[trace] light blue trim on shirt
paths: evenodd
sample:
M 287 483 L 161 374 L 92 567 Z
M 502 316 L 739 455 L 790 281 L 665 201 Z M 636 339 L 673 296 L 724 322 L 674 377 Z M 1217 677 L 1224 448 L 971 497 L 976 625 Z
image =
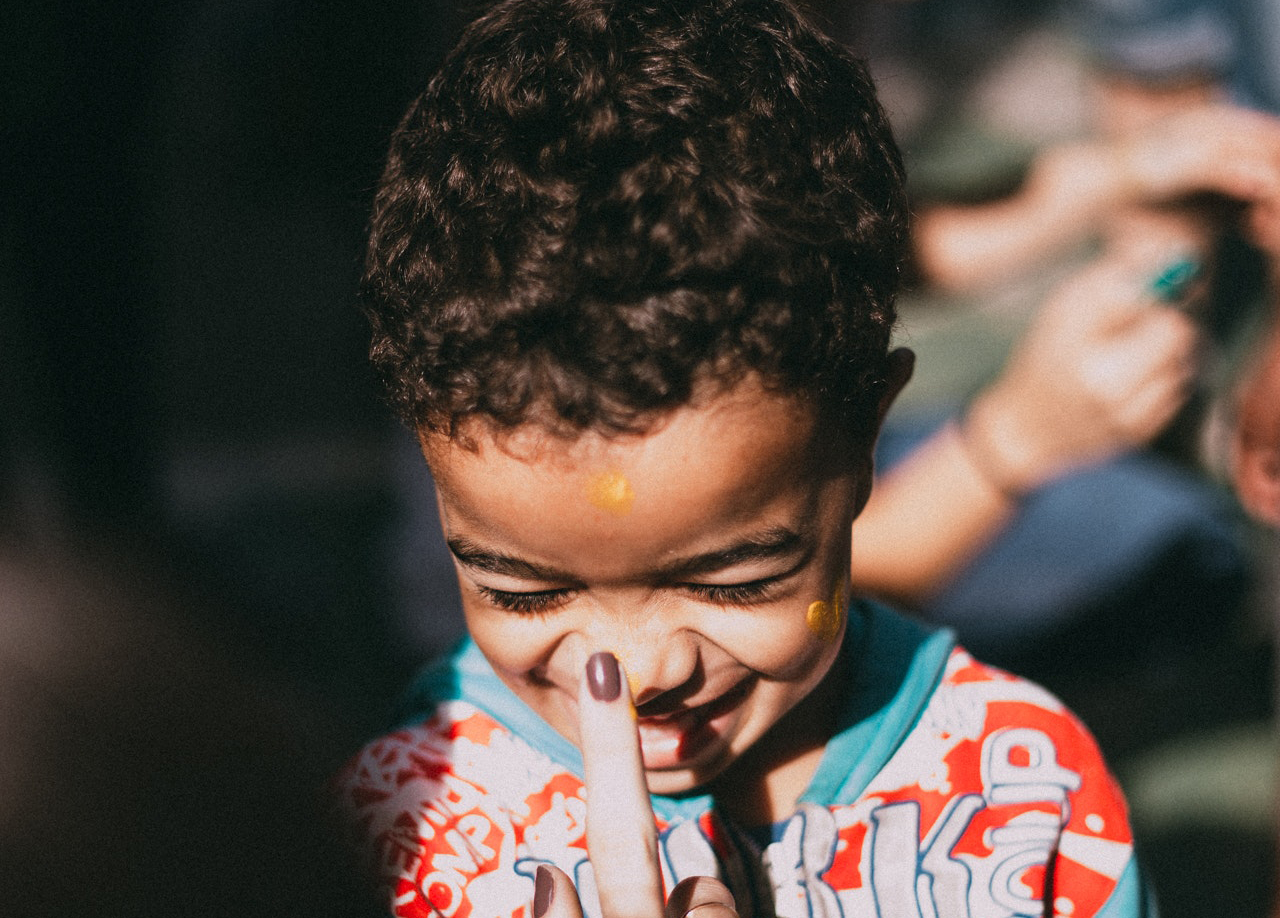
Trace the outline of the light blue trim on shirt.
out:
M 405 726 L 420 722 L 431 715 L 433 707 L 443 701 L 463 700 L 480 708 L 531 746 L 545 754 L 557 764 L 579 777 L 583 777 L 583 762 L 578 748 L 560 734 L 503 683 L 470 637 L 465 637 L 447 655 L 427 666 L 412 682 L 397 720 L 399 725 Z
M 851 664 L 855 685 L 850 689 L 839 732 L 829 741 L 812 780 L 799 801 L 825 806 L 854 803 L 913 729 L 944 673 L 947 661 L 956 641 L 948 630 L 933 630 L 874 605 L 867 604 L 864 647 Z
M 1150 895 L 1136 860 L 1131 858 L 1108 899 L 1096 914 L 1095 918 L 1158 918 L 1158 910 L 1154 897 Z

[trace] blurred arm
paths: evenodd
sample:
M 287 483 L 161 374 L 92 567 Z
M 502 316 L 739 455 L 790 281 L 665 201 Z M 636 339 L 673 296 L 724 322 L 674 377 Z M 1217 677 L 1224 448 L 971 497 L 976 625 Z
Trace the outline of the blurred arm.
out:
M 1146 289 L 1159 263 L 1132 264 L 1103 260 L 1067 281 L 1054 293 L 1012 355 L 1000 377 L 976 398 L 962 420 L 947 426 L 879 480 L 853 528 L 852 579 L 855 589 L 908 605 L 924 604 L 993 540 L 1012 517 L 1022 496 L 1079 465 L 1106 458 L 1145 444 L 1161 430 L 1184 403 L 1194 378 L 1198 333 L 1193 322 L 1179 310 L 1157 302 Z

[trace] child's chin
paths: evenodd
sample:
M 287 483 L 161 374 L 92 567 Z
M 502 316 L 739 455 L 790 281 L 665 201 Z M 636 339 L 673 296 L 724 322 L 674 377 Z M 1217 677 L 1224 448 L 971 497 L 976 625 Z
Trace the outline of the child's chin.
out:
M 675 769 L 654 770 L 646 769 L 645 774 L 648 789 L 651 794 L 662 796 L 678 796 L 690 793 L 709 783 L 722 769 L 706 770 L 695 768 L 677 768 Z
M 688 715 L 654 721 L 642 718 L 638 725 L 641 750 L 646 771 L 651 777 L 669 772 L 675 774 L 694 774 L 702 772 L 711 762 L 724 756 L 726 740 L 724 732 L 733 720 L 735 711 L 730 709 L 707 721 L 692 712 Z

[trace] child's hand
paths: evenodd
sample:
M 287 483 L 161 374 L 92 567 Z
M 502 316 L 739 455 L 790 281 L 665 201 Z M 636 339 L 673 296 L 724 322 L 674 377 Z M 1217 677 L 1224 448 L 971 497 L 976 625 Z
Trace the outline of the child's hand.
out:
M 1000 378 L 974 401 L 963 427 L 964 437 L 974 455 L 1010 493 L 1024 493 L 1073 467 L 1144 445 L 1164 427 L 1186 400 L 1194 380 L 1199 336 L 1194 321 L 1178 309 L 1160 302 L 1148 288 L 1152 278 L 1164 265 L 1156 261 L 1140 268 L 1110 259 L 1090 266 L 1057 289 L 1016 348 Z
M 612 654 L 598 653 L 591 657 L 579 693 L 580 740 L 587 788 L 587 840 L 604 918 L 681 918 L 697 908 L 697 918 L 737 918 L 732 895 L 719 881 L 708 877 L 691 877 L 677 885 L 664 908 L 654 820 L 649 801 L 631 696 L 621 665 Z M 537 869 L 534 918 L 581 918 L 582 912 L 572 880 L 559 869 L 543 865 Z
M 711 877 L 700 876 L 687 878 L 675 887 L 664 910 L 656 914 L 666 918 L 739 918 L 733 903 L 733 897 L 721 882 Z M 547 865 L 538 867 L 537 894 L 534 905 L 534 918 L 582 918 L 583 913 L 572 880 L 560 869 Z M 605 910 L 605 918 L 618 918 Z M 640 915 L 632 910 L 625 915 Z

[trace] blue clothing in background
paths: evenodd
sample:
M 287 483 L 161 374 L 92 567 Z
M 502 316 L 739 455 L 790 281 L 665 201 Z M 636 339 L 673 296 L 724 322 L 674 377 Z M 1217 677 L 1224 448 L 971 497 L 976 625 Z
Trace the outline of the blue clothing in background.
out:
M 1173 82 L 1201 76 L 1216 77 L 1228 86 L 1237 102 L 1266 110 L 1280 111 L 1280 4 L 1274 0 L 1077 0 L 1084 34 L 1103 67 L 1140 79 L 1158 82 Z
M 1138 453 L 1077 470 L 1031 494 L 1002 534 L 922 610 L 926 617 L 955 629 L 966 646 L 998 663 L 1038 642 L 1046 643 L 1077 623 L 1113 612 L 1149 629 L 1158 614 L 1170 628 L 1174 617 L 1199 618 L 1204 629 L 1218 630 L 1217 604 L 1206 608 L 1201 600 L 1226 599 L 1223 584 L 1240 585 L 1249 578 L 1250 561 L 1235 504 L 1209 480 L 1150 453 Z M 890 467 L 937 429 L 931 426 L 907 428 L 890 424 L 881 438 L 878 457 L 882 467 Z

